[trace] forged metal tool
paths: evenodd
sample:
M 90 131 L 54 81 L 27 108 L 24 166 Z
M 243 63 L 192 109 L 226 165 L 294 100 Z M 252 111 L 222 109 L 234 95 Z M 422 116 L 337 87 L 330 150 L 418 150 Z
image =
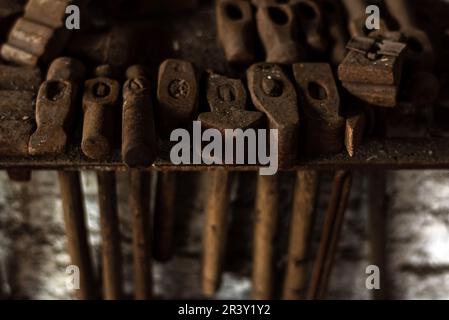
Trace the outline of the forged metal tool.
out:
M 325 53 L 328 49 L 328 42 L 324 36 L 324 28 L 323 13 L 319 5 L 311 0 L 296 0 L 290 2 L 294 10 L 298 17 L 299 22 L 301 29 L 305 36 L 307 44 L 311 48 L 314 53 Z
M 221 1 L 216 1 L 216 15 L 218 40 L 225 53 L 226 58 L 229 62 L 241 65 L 247 65 L 253 62 L 255 59 L 254 47 L 255 25 L 252 8 L 249 2 L 242 0 L 225 0 Z
M 70 136 L 70 126 L 73 122 L 73 118 L 76 112 L 76 100 L 80 83 L 84 79 L 85 69 L 81 62 L 70 58 L 59 58 L 54 60 L 49 69 L 47 76 L 47 80 L 41 85 L 36 102 L 36 117 L 37 129 L 30 138 L 29 145 L 29 154 L 38 156 L 49 155 L 55 156 L 64 153 Z
M 258 6 L 256 15 L 257 27 L 260 38 L 265 49 L 266 57 L 266 61 L 270 63 L 288 64 L 296 62 L 302 58 L 304 51 L 300 46 L 297 40 L 297 32 L 298 22 L 293 9 L 290 5 L 278 5 L 274 3 L 270 5 L 262 5 Z
M 172 130 L 186 126 L 191 125 L 191 121 L 195 120 L 198 112 L 198 99 L 199 91 L 198 79 L 193 65 L 189 62 L 182 60 L 169 59 L 163 62 L 159 69 L 157 97 L 159 104 L 157 110 L 157 114 L 159 127 L 158 128 L 163 136 L 169 136 Z
M 202 113 L 198 118 L 205 128 L 213 128 L 219 130 L 224 135 L 226 129 L 241 129 L 256 128 L 262 126 L 264 119 L 264 115 L 260 112 L 249 111 L 245 110 L 247 105 L 247 95 L 246 90 L 241 80 L 228 78 L 211 72 L 208 77 L 207 86 L 207 99 L 212 112 Z M 228 184 L 231 179 L 231 173 L 224 171 L 220 171 L 212 174 L 210 178 L 212 187 L 209 195 L 206 213 L 205 234 L 204 249 L 205 253 L 203 261 L 203 288 L 206 295 L 212 295 L 217 289 L 221 280 L 221 261 L 224 254 L 225 245 L 219 241 L 225 241 L 227 230 L 228 203 L 230 202 L 229 186 L 221 186 L 224 183 Z
M 343 224 L 345 212 L 348 204 L 352 180 L 351 172 L 345 171 L 336 171 L 334 178 L 331 196 L 326 213 L 318 254 L 314 263 L 311 280 L 307 296 L 308 300 L 318 300 L 325 299 L 327 292 L 330 274 L 332 270 Z
M 274 257 L 278 215 L 278 201 L 279 197 L 278 182 L 278 175 L 272 176 L 259 176 L 257 187 L 257 194 L 254 223 L 253 267 L 252 274 L 252 290 L 251 295 L 253 299 L 260 300 L 268 300 L 273 298 L 274 292 Z
M 151 299 L 153 292 L 151 244 L 151 240 L 150 201 L 149 197 L 150 193 L 150 174 L 133 169 L 129 172 L 129 206 L 132 217 L 133 243 L 134 286 L 135 300 L 142 300 Z
M 340 97 L 338 91 L 330 65 L 323 63 L 299 63 L 293 65 L 293 71 L 300 99 L 300 105 L 304 116 L 303 121 L 303 125 L 305 141 L 305 153 L 312 155 L 329 154 L 336 153 L 342 150 L 344 146 L 344 141 L 345 119 L 341 116 L 340 103 Z
M 131 167 L 146 167 L 151 165 L 155 160 L 157 156 L 157 145 L 153 109 L 151 101 L 149 80 L 143 67 L 139 66 L 133 66 L 128 69 L 127 73 L 128 81 L 124 84 L 123 91 L 123 108 L 122 131 L 122 156 L 124 163 Z
M 84 203 L 80 179 L 80 173 L 72 171 L 59 171 L 59 182 L 61 190 L 61 194 L 64 214 L 64 218 L 69 252 L 71 259 L 71 263 L 75 266 L 79 268 L 79 273 L 80 289 L 76 291 L 77 298 L 85 300 L 98 299 L 98 293 L 96 287 L 96 281 L 91 256 L 89 243 L 87 237 Z
M 268 123 L 269 129 L 278 129 L 278 144 L 279 166 L 282 168 L 288 168 L 295 164 L 298 155 L 299 121 L 299 116 L 296 91 L 293 85 L 279 66 L 267 63 L 261 63 L 251 66 L 247 71 L 248 86 L 253 103 L 257 109 L 265 113 L 268 119 Z
M 83 127 L 83 134 L 81 146 L 83 152 L 87 157 L 97 160 L 104 160 L 110 153 L 112 145 L 112 138 L 115 122 L 115 117 L 119 109 L 120 90 L 120 86 L 118 82 L 110 77 L 109 67 L 101 66 L 97 68 L 97 78 L 86 81 L 83 99 L 84 122 Z M 106 70 L 104 73 L 102 70 Z
M 353 95 L 364 101 L 373 105 L 385 107 L 395 107 L 397 104 L 397 98 L 401 80 L 402 73 L 403 59 L 406 48 L 405 44 L 399 42 L 388 40 L 380 40 L 364 37 L 355 37 L 348 43 L 347 47 L 350 51 L 338 68 L 338 77 L 343 82 L 343 86 Z
M 294 195 L 292 217 L 290 222 L 289 245 L 286 271 L 284 281 L 282 298 L 288 300 L 295 300 L 304 299 L 306 295 L 308 270 L 309 269 L 308 244 L 310 239 L 311 227 L 317 196 L 319 179 L 319 175 L 317 171 L 298 171 L 296 179 L 296 183 Z

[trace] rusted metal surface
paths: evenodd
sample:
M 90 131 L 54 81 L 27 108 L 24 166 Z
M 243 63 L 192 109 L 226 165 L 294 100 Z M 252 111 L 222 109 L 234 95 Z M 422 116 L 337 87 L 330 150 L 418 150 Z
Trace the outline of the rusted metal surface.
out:
M 257 7 L 256 19 L 259 36 L 265 49 L 266 57 L 265 61 L 272 63 L 287 64 L 299 61 L 305 54 L 299 43 L 297 34 L 298 22 L 293 8 L 289 5 L 284 4 L 280 5 L 273 3 L 270 5 L 261 5 Z
M 242 0 L 226 0 L 224 1 L 216 1 L 217 36 L 221 46 L 224 50 L 226 58 L 229 62 L 240 65 L 247 65 L 255 61 L 255 20 L 253 14 L 253 10 L 249 2 Z
M 293 203 L 292 217 L 290 223 L 290 232 L 286 272 L 284 280 L 282 298 L 288 300 L 298 300 L 306 298 L 306 294 L 308 279 L 308 272 L 310 263 L 309 258 L 309 248 L 311 228 L 317 197 L 319 174 L 317 171 L 299 171 L 297 175 Z
M 146 167 L 151 165 L 155 160 L 157 156 L 157 142 L 156 137 L 153 106 L 151 102 L 150 85 L 147 74 L 142 66 L 133 66 L 128 69 L 127 74 L 128 79 L 123 88 L 123 107 L 122 130 L 122 157 L 125 164 L 131 167 Z
M 352 178 L 351 173 L 347 171 L 336 171 L 334 179 L 330 199 L 327 210 L 318 252 L 313 268 L 309 289 L 307 294 L 307 298 L 313 300 L 320 300 L 326 298 L 330 274 L 331 273 L 340 237 L 346 209 L 349 200 Z
M 345 129 L 345 143 L 346 149 L 350 157 L 353 157 L 361 144 L 365 134 L 367 130 L 368 123 L 367 116 L 363 109 L 354 108 L 348 112 L 346 120 Z
M 279 164 L 281 168 L 287 168 L 293 166 L 296 161 L 298 154 L 299 140 L 299 118 L 296 93 L 295 88 L 281 68 L 277 65 L 266 63 L 259 63 L 250 67 L 247 72 L 248 86 L 254 106 L 259 110 L 265 113 L 268 119 L 268 128 L 278 130 L 278 144 Z
M 275 243 L 277 231 L 279 208 L 279 198 L 278 175 L 272 176 L 259 176 L 257 186 L 257 193 L 254 223 L 253 265 L 252 272 L 252 287 L 251 298 L 258 300 L 268 300 L 274 298 L 274 271 Z
M 159 128 L 159 132 L 164 136 L 169 135 L 173 129 L 180 128 L 187 126 L 191 126 L 191 121 L 195 120 L 198 112 L 198 102 L 199 90 L 198 77 L 193 65 L 187 61 L 170 59 L 163 62 L 160 66 L 159 70 L 157 98 L 158 98 L 157 115 Z
M 84 76 L 84 67 L 81 62 L 70 58 L 59 58 L 54 61 L 50 67 L 47 76 L 47 80 L 41 85 L 36 102 L 36 117 L 37 129 L 30 138 L 29 145 L 29 154 L 34 156 L 51 155 L 57 155 L 65 152 L 71 133 L 71 125 L 73 125 L 75 114 L 77 110 L 76 101 L 78 89 Z
M 35 95 L 32 91 L 14 90 L 2 90 L 0 93 L 0 117 L 1 121 L 0 130 L 0 155 L 13 157 L 28 156 L 28 142 L 35 126 L 34 113 L 34 105 Z
M 85 1 L 73 1 L 69 0 L 53 1 L 47 1 L 29 0 L 25 9 L 24 16 L 18 19 L 10 31 L 7 42 L 1 49 L 1 54 L 2 58 L 8 61 L 23 65 L 28 65 L 35 66 L 40 62 L 48 62 L 55 58 L 63 49 L 70 36 L 69 30 L 65 27 L 66 7 L 71 4 L 82 5 Z
M 91 159 L 103 160 L 109 156 L 113 145 L 113 133 L 116 117 L 119 110 L 120 88 L 119 82 L 105 75 L 100 75 L 96 78 L 86 81 L 83 99 L 83 109 L 84 113 L 83 132 L 81 147 L 84 154 Z
M 255 128 L 262 127 L 265 121 L 264 116 L 261 112 L 251 111 L 247 111 L 247 93 L 242 81 L 238 79 L 233 79 L 213 73 L 209 73 L 207 80 L 207 97 L 208 103 L 212 112 L 201 113 L 198 118 L 204 128 L 213 128 L 219 130 L 224 134 L 225 129 L 235 129 L 240 128 L 244 130 L 248 128 Z
M 134 169 L 129 172 L 129 206 L 132 219 L 133 238 L 134 294 L 136 300 L 144 300 L 151 299 L 153 294 L 151 243 L 150 198 L 149 200 L 150 188 L 150 174 Z
M 59 171 L 59 181 L 63 206 L 64 216 L 67 238 L 69 254 L 73 265 L 79 268 L 79 273 L 80 289 L 76 291 L 77 297 L 83 300 L 98 299 L 97 285 L 91 257 L 90 247 L 88 241 L 86 228 L 84 202 L 82 192 L 79 172 L 69 171 L 65 172 Z
M 354 37 L 348 44 L 349 52 L 338 68 L 338 77 L 342 82 L 344 87 L 352 94 L 362 100 L 373 105 L 385 107 L 395 107 L 397 104 L 397 98 L 399 90 L 402 72 L 403 59 L 406 47 L 403 43 L 387 40 L 377 40 L 372 38 L 362 37 Z
M 336 153 L 342 150 L 344 146 L 344 140 L 345 120 L 341 115 L 340 97 L 330 65 L 323 63 L 300 63 L 293 65 L 293 71 L 296 82 L 299 98 L 299 104 L 303 117 L 302 121 L 303 131 L 301 135 L 305 146 L 305 153 L 311 155 Z
M 175 234 L 176 206 L 176 199 L 177 195 L 176 188 L 176 172 L 160 172 L 158 176 L 156 199 L 153 227 L 154 233 L 153 239 L 154 247 L 153 257 L 160 262 L 167 262 L 172 258 L 174 249 Z
M 206 206 L 206 213 L 204 225 L 203 246 L 202 277 L 202 290 L 204 295 L 208 297 L 213 296 L 218 289 L 221 283 L 224 253 L 227 240 L 227 235 L 229 219 L 229 197 L 231 181 L 231 175 L 227 172 L 223 170 L 217 170 L 210 173 L 209 178 L 209 188 L 210 192 Z
M 102 243 L 101 246 L 103 286 L 103 298 L 106 300 L 117 300 L 123 298 L 123 281 L 122 260 L 117 202 L 116 177 L 115 172 L 97 172 L 98 190 L 98 198 L 100 217 L 100 223 Z

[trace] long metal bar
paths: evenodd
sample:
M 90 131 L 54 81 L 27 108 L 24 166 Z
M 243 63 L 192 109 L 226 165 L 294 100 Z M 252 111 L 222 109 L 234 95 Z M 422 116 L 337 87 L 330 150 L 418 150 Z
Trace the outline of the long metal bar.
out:
M 335 155 L 323 157 L 300 159 L 297 164 L 289 170 L 330 170 L 363 169 L 369 168 L 398 170 L 405 169 L 449 169 L 449 146 L 444 138 L 436 139 L 399 139 L 377 140 L 368 141 L 360 146 L 355 156 L 350 158 L 345 151 Z M 125 171 L 129 169 L 121 162 L 119 152 L 114 152 L 109 161 L 101 161 L 89 160 L 82 156 L 78 149 L 69 149 L 70 156 L 64 155 L 55 157 L 23 158 L 0 158 L 0 169 L 19 168 L 25 168 L 35 170 L 83 170 Z M 168 161 L 161 159 L 169 159 L 168 154 L 161 154 L 161 158 L 152 166 L 144 170 L 177 171 L 196 171 L 213 170 L 221 167 L 216 166 L 194 165 L 173 165 Z M 258 166 L 232 166 L 227 169 L 235 171 L 257 170 Z
M 228 216 L 230 184 L 231 178 L 229 172 L 222 170 L 217 170 L 210 173 L 210 193 L 207 201 L 205 221 L 204 225 L 203 248 L 202 286 L 204 295 L 209 296 L 215 294 L 221 282 L 222 269 L 223 265 L 223 259 L 227 237 L 228 224 L 229 222 Z
M 120 242 L 119 220 L 118 216 L 117 203 L 116 178 L 115 172 L 97 172 L 98 188 L 98 194 L 100 214 L 100 220 L 102 243 L 101 245 L 103 266 L 103 295 L 106 300 L 117 300 L 123 298 L 122 283 L 122 258 Z
M 317 171 L 299 171 L 297 174 L 296 184 L 293 202 L 293 209 L 290 227 L 290 235 L 286 273 L 284 280 L 283 299 L 290 300 L 297 300 L 305 298 L 307 285 L 308 265 L 309 265 L 308 256 L 308 244 L 310 239 L 311 225 L 315 208 L 315 204 L 317 197 L 319 174 Z
M 278 223 L 278 200 L 279 196 L 278 183 L 278 175 L 272 176 L 259 176 L 257 188 L 256 210 L 255 214 L 254 235 L 253 263 L 252 282 L 252 298 L 258 300 L 267 300 L 273 298 L 274 290 L 274 268 L 275 240 Z
M 152 298 L 152 262 L 150 242 L 151 237 L 150 206 L 150 178 L 149 174 L 138 170 L 130 170 L 129 200 L 129 204 L 132 217 L 133 239 L 134 275 L 134 282 L 135 298 L 138 300 L 144 300 Z
M 343 223 L 345 213 L 349 199 L 352 180 L 351 172 L 346 171 L 337 171 L 334 178 L 331 196 L 327 210 L 319 248 L 317 257 L 314 266 L 310 285 L 307 298 L 311 300 L 315 300 L 324 299 L 327 293 L 329 278 L 332 270 Z
M 157 193 L 156 204 L 154 216 L 154 236 L 153 240 L 154 242 L 154 251 L 153 255 L 156 260 L 163 262 L 169 261 L 173 254 L 174 228 L 175 219 L 176 183 L 176 172 L 161 172 L 158 176 Z
M 79 281 L 80 286 L 76 293 L 78 298 L 83 300 L 94 299 L 98 298 L 95 279 L 91 257 L 90 248 L 88 243 L 85 216 L 84 202 L 80 178 L 80 173 L 75 171 L 58 171 L 64 216 L 69 252 L 72 264 L 79 268 Z

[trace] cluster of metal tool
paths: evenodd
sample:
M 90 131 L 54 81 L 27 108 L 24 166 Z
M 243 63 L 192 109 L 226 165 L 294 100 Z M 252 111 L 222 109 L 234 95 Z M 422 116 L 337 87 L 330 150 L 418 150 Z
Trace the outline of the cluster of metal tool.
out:
M 0 157 L 55 158 L 71 150 L 78 150 L 88 159 L 107 163 L 114 151 L 121 150 L 121 160 L 131 168 L 149 167 L 161 154 L 161 140 L 165 141 L 174 129 L 191 126 L 192 121 L 200 120 L 204 128 L 225 129 L 269 128 L 278 130 L 279 164 L 281 168 L 293 167 L 300 157 L 334 154 L 346 149 L 350 156 L 354 155 L 364 136 L 385 120 L 384 110 L 416 110 L 434 100 L 438 93 L 438 82 L 432 73 L 434 55 L 431 43 L 425 33 L 416 27 L 406 0 L 385 0 L 385 10 L 399 22 L 399 31 L 389 30 L 387 21 L 382 20 L 381 30 L 365 30 L 366 3 L 362 0 L 218 0 L 215 4 L 217 37 L 226 59 L 241 77 L 232 77 L 210 70 L 202 72 L 202 67 L 182 59 L 167 59 L 158 66 L 157 87 L 153 95 L 152 76 L 144 66 L 130 64 L 133 48 L 125 31 L 113 28 L 105 34 L 76 36 L 64 29 L 65 7 L 72 3 L 84 8 L 89 1 L 54 0 L 50 3 L 40 0 L 29 0 L 24 14 L 12 27 L 0 53 L 4 61 L 21 66 L 0 65 Z M 297 177 L 283 297 L 289 299 L 303 298 L 309 284 L 308 298 L 324 298 L 349 195 L 351 176 L 347 171 L 338 171 L 335 176 L 322 239 L 310 285 L 306 279 L 306 246 L 317 193 L 318 171 L 299 171 Z M 174 172 L 162 172 L 158 179 L 156 210 L 154 221 L 154 254 L 150 252 L 149 227 L 149 177 L 140 170 L 130 170 L 130 210 L 133 220 L 133 233 L 136 298 L 149 298 L 151 294 L 151 257 L 164 261 L 171 257 L 176 177 Z M 253 278 L 253 297 L 263 299 L 273 298 L 274 289 L 273 262 L 279 192 L 277 176 L 259 178 L 256 203 Z M 211 174 L 210 194 L 206 207 L 203 270 L 203 290 L 206 295 L 213 295 L 220 284 L 230 197 L 231 171 L 217 170 Z M 97 297 L 85 230 L 79 172 L 60 172 L 59 174 L 72 262 L 83 270 L 81 298 Z M 121 298 L 120 249 L 114 172 L 98 172 L 99 191 L 103 244 L 103 273 L 106 298 Z M 133 12 L 166 11 L 179 7 L 196 8 L 199 1 L 140 1 L 133 1 Z M 101 2 L 116 15 L 126 14 L 126 0 Z M 86 57 L 89 63 L 60 55 L 64 46 L 77 57 Z M 49 65 L 44 82 L 39 68 Z M 121 84 L 123 68 L 127 68 L 125 83 Z

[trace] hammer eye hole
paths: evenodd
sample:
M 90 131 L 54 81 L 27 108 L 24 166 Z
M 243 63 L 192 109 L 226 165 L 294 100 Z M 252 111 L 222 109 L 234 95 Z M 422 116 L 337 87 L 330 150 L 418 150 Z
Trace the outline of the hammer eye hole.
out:
M 270 7 L 269 6 L 268 11 L 270 18 L 275 24 L 280 25 L 285 25 L 289 22 L 289 18 L 286 12 L 280 8 L 278 7 Z
M 53 81 L 48 83 L 46 91 L 46 96 L 48 100 L 54 101 L 58 100 L 62 95 L 65 87 L 64 84 L 58 81 Z
M 96 83 L 93 89 L 94 91 L 94 95 L 99 98 L 103 98 L 108 96 L 110 94 L 111 90 L 111 89 L 108 84 L 101 82 L 97 83 Z
M 316 82 L 310 82 L 308 86 L 308 90 L 309 94 L 313 99 L 318 100 L 323 100 L 327 99 L 328 96 L 327 95 L 326 89 L 321 85 Z
M 312 20 L 316 19 L 317 15 L 317 13 L 313 7 L 306 3 L 302 3 L 298 4 L 298 11 L 302 17 L 303 17 L 307 20 Z
M 228 4 L 226 7 L 226 13 L 228 17 L 232 20 L 237 21 L 242 19 L 243 18 L 243 14 L 241 10 L 237 5 L 233 4 Z

